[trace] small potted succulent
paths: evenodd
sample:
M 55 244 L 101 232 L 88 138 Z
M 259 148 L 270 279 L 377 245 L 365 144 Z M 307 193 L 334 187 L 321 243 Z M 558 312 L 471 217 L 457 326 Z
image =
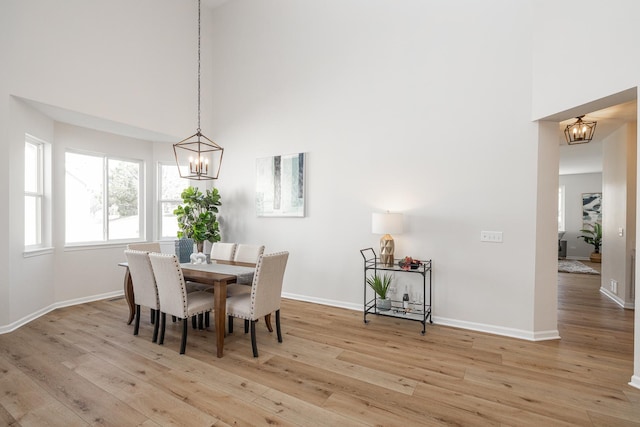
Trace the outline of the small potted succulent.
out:
M 382 311 L 386 311 L 391 309 L 391 300 L 387 296 L 388 291 L 392 281 L 392 276 L 387 274 L 381 276 L 376 273 L 374 275 L 367 278 L 367 283 L 373 290 L 377 296 L 376 301 L 376 305 L 377 309 Z

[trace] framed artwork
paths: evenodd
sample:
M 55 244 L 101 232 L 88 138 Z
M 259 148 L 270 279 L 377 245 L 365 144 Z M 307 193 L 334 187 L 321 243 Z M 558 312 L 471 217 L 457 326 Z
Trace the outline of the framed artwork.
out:
M 305 217 L 305 153 L 288 154 L 256 159 L 256 211 L 258 217 Z
M 582 193 L 582 208 L 583 226 L 590 225 L 592 226 L 595 223 L 602 223 L 602 193 Z

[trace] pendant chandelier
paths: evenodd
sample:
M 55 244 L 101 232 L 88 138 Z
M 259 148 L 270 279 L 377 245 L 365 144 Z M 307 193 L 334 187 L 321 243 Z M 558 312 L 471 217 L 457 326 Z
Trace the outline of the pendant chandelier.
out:
M 577 121 L 571 125 L 567 125 L 564 131 L 567 143 L 570 145 L 586 143 L 592 140 L 597 122 L 587 122 L 582 120 L 584 115 L 577 117 Z
M 201 85 L 200 81 L 201 77 L 201 0 L 198 0 L 198 72 L 197 77 L 198 81 L 197 92 L 198 96 L 197 107 L 197 128 L 196 133 L 185 139 L 173 145 L 174 153 L 179 172 L 181 177 L 194 180 L 210 180 L 217 179 L 219 174 L 224 149 L 206 136 L 201 131 Z

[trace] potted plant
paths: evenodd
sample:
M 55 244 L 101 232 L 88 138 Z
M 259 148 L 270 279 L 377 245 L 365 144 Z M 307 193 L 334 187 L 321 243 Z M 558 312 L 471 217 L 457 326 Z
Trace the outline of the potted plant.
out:
M 373 290 L 377 296 L 376 305 L 379 310 L 386 311 L 391 309 L 391 300 L 387 297 L 387 293 L 391 284 L 392 280 L 392 276 L 387 274 L 381 276 L 376 273 L 374 275 L 367 278 L 367 283 Z
M 218 206 L 221 206 L 220 196 L 217 188 L 207 189 L 204 194 L 198 188 L 190 186 L 181 193 L 183 204 L 179 206 L 173 211 L 177 218 L 179 230 L 177 234 L 179 238 L 191 238 L 196 243 L 198 252 L 203 252 L 204 241 L 215 242 L 220 241 L 221 237 L 217 220 Z
M 590 260 L 597 263 L 601 262 L 600 248 L 602 240 L 602 225 L 599 223 L 594 223 L 593 225 L 587 224 L 588 228 L 582 229 L 580 230 L 583 234 L 577 238 L 582 238 L 585 242 L 594 246 L 594 252 L 590 256 Z

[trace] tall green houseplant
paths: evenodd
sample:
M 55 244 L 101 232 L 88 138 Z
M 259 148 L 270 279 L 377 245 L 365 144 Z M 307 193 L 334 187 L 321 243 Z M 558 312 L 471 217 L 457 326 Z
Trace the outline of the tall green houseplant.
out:
M 577 237 L 583 239 L 586 243 L 594 246 L 594 251 L 591 255 L 590 258 L 592 262 L 600 262 L 601 259 L 600 248 L 602 241 L 602 225 L 596 222 L 592 225 L 588 224 L 585 225 L 591 228 L 585 228 L 580 230 L 583 235 Z
M 197 245 L 199 252 L 203 251 L 204 241 L 215 242 L 220 241 L 221 238 L 219 228 L 219 224 L 217 220 L 218 206 L 221 206 L 220 195 L 217 188 L 208 189 L 203 193 L 196 187 L 189 186 L 180 194 L 184 204 L 180 205 L 173 211 L 177 218 L 179 230 L 177 234 L 179 238 L 192 238 Z

